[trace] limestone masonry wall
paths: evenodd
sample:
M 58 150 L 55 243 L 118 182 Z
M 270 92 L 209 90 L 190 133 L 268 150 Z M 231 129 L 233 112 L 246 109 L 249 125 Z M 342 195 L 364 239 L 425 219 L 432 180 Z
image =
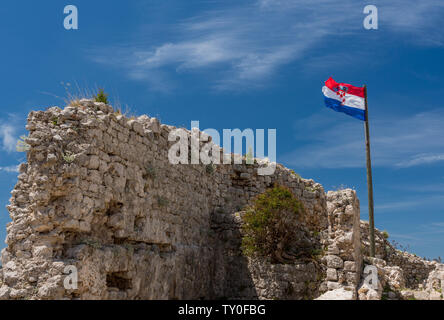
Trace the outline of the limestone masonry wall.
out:
M 127 118 L 103 103 L 82 100 L 73 106 L 31 112 L 28 117 L 27 162 L 20 165 L 18 181 L 13 191 L 8 208 L 12 221 L 7 227 L 6 247 L 1 254 L 3 268 L 0 272 L 0 299 L 313 299 L 323 294 L 333 298 L 343 291 L 346 298 L 356 299 L 364 259 L 361 250 L 361 236 L 366 232 L 360 227 L 358 198 L 352 190 L 325 193 L 321 185 L 312 180 L 302 179 L 290 170 L 278 164 L 275 173 L 269 176 L 258 175 L 258 167 L 265 165 L 259 161 L 252 164 L 200 165 L 170 164 L 167 151 L 174 142 L 168 141 L 168 135 L 174 128 L 149 117 Z M 313 258 L 289 264 L 273 264 L 265 259 L 244 257 L 240 248 L 242 209 L 258 195 L 275 184 L 287 186 L 305 207 L 300 222 L 306 236 L 294 241 L 295 250 L 302 248 L 313 248 Z M 421 281 L 438 268 L 434 265 L 421 266 L 391 250 L 381 258 L 401 268 L 408 277 L 407 285 L 416 286 L 411 277 L 419 274 Z M 78 289 L 65 289 L 66 266 L 75 266 L 78 271 Z M 440 274 L 433 274 L 434 287 L 440 286 Z
M 339 289 L 343 287 L 351 293 L 354 293 L 356 286 L 359 284 L 362 266 L 362 257 L 360 249 L 360 222 L 359 201 L 352 190 L 348 189 L 343 191 L 335 192 L 329 191 L 327 195 L 328 204 L 327 209 L 329 220 L 329 243 L 327 259 L 327 289 L 332 290 Z M 354 297 L 354 294 L 350 296 Z
M 27 155 L 27 164 L 20 165 L 20 174 L 8 208 L 13 222 L 8 225 L 7 247 L 2 253 L 4 283 L 3 294 L 14 299 L 27 297 L 40 299 L 69 298 L 94 299 L 185 299 L 235 297 L 259 297 L 262 291 L 257 292 L 245 258 L 241 259 L 239 227 L 233 221 L 234 215 L 254 197 L 275 183 L 288 186 L 303 203 L 305 210 L 305 223 L 313 230 L 319 231 L 327 227 L 325 196 L 322 187 L 310 180 L 303 180 L 278 164 L 273 176 L 257 176 L 258 165 L 171 165 L 168 160 L 168 134 L 174 127 L 160 124 L 157 119 L 144 116 L 130 120 L 105 104 L 83 101 L 77 106 L 70 106 L 62 110 L 56 107 L 44 111 L 30 112 L 28 119 L 29 138 L 25 140 L 31 147 Z M 79 287 L 71 292 L 63 288 L 64 268 L 72 264 L 78 269 Z M 305 273 L 296 267 L 289 267 L 288 274 Z

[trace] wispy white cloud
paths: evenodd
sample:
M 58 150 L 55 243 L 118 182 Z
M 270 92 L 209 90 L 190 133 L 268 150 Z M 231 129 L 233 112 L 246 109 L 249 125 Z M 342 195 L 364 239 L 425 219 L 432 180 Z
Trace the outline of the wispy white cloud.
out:
M 393 210 L 397 212 L 401 209 L 411 208 L 415 208 L 420 205 L 424 203 L 424 199 L 417 199 L 419 200 L 414 200 L 406 201 L 406 200 L 390 202 L 386 203 L 379 204 L 375 206 L 375 209 L 379 211 L 380 212 L 391 211 Z
M 444 153 L 442 154 L 420 154 L 415 156 L 411 159 L 405 161 L 401 161 L 398 165 L 398 166 L 403 167 L 409 167 L 424 164 L 432 163 L 442 161 L 444 161 Z
M 444 222 L 436 222 L 429 224 L 434 227 L 440 228 L 444 228 Z
M 405 199 L 398 199 L 394 201 L 377 204 L 375 205 L 375 209 L 379 212 L 394 212 L 398 213 L 402 209 L 404 212 L 408 210 L 413 209 L 417 210 L 419 207 L 423 207 L 427 206 L 432 207 L 439 208 L 443 207 L 442 204 L 444 200 L 444 195 L 436 193 L 437 194 L 432 194 L 412 199 L 412 197 Z
M 416 229 L 416 231 L 411 235 L 415 236 L 434 235 L 439 235 L 444 234 L 444 222 L 432 222 L 428 223 L 418 225 Z
M 434 163 L 441 161 L 444 149 L 444 125 L 444 110 L 434 110 L 409 116 L 399 117 L 392 117 L 385 115 L 381 118 L 372 118 L 371 129 L 372 161 L 373 166 L 400 167 L 408 167 Z M 363 140 L 363 127 L 361 122 L 344 115 L 344 119 L 339 124 L 336 117 L 332 117 L 326 112 L 297 121 L 295 125 L 295 139 L 306 142 L 292 152 L 279 158 L 282 162 L 297 167 L 346 168 L 365 166 L 365 152 Z M 309 143 L 307 143 L 307 136 L 311 137 Z
M 23 131 L 23 117 L 20 115 L 12 113 L 8 113 L 0 118 L 0 151 L 6 151 L 7 153 L 11 153 L 16 151 L 16 146 L 19 134 Z
M 127 43 L 115 48 L 106 48 L 90 55 L 98 62 L 116 64 L 124 67 L 128 75 L 134 79 L 145 81 L 155 89 L 166 91 L 169 87 L 167 74 L 202 71 L 211 76 L 213 88 L 230 89 L 252 86 L 261 86 L 283 66 L 298 59 L 310 56 L 309 51 L 329 36 L 342 37 L 362 31 L 363 11 L 364 4 L 353 0 L 344 0 L 339 3 L 325 0 L 260 0 L 244 2 L 221 9 L 199 13 L 185 21 L 179 21 L 163 34 L 160 29 L 162 39 L 139 40 L 135 43 Z M 407 34 L 414 41 L 430 45 L 442 45 L 443 36 L 437 26 L 441 23 L 440 16 L 444 11 L 444 5 L 439 0 L 424 0 L 419 3 L 410 4 L 404 0 L 383 1 L 379 0 L 375 2 L 379 9 L 381 30 Z M 151 24 L 149 28 L 161 28 Z
M 437 193 L 444 194 L 444 183 L 432 183 L 428 184 L 421 184 L 419 188 L 418 185 L 412 185 L 400 184 L 390 185 L 391 189 L 394 189 L 404 191 L 420 193 Z
M 424 240 L 424 239 L 418 236 L 414 236 L 410 234 L 391 233 L 390 233 L 390 237 L 406 240 L 410 240 L 415 242 L 416 243 L 421 241 Z
M 18 165 L 12 165 L 10 166 L 6 166 L 0 167 L 0 172 L 3 171 L 3 172 L 12 173 L 17 173 L 19 172 L 18 167 Z
M 16 134 L 16 129 L 13 125 L 5 123 L 0 123 L 0 137 L 2 144 L 2 149 L 8 152 L 12 152 L 15 151 L 16 141 L 17 141 Z
M 389 240 L 394 240 L 402 242 L 406 248 L 410 252 L 415 252 L 410 247 L 410 245 L 417 248 L 417 249 L 421 248 L 421 251 L 430 251 L 426 249 L 434 248 L 433 250 L 435 253 L 433 258 L 439 256 L 443 256 L 442 250 L 440 250 L 443 239 L 444 233 L 444 222 L 430 222 L 428 223 L 418 224 L 411 228 L 400 230 L 397 232 L 389 232 L 390 237 Z
M 430 46 L 440 46 L 444 45 L 444 38 L 440 26 L 444 12 L 444 2 L 440 0 L 430 0 L 415 2 L 400 0 L 394 0 L 386 5 L 381 4 L 381 20 L 388 25 L 393 31 L 405 34 L 410 34 L 410 40 L 418 44 Z

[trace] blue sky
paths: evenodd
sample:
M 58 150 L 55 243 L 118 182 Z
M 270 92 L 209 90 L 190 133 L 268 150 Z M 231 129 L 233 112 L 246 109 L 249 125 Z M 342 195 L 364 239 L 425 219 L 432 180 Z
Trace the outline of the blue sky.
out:
M 77 84 L 83 90 L 103 87 L 110 93 L 112 102 L 128 107 L 131 113 L 157 116 L 165 123 L 189 128 L 191 120 L 199 120 L 201 128 L 277 129 L 277 160 L 306 177 L 322 183 L 327 190 L 343 186 L 356 188 L 361 202 L 361 219 L 368 219 L 363 122 L 324 108 L 321 90 L 324 81 L 330 76 L 341 82 L 368 86 L 375 199 L 375 222 L 377 227 L 388 231 L 392 239 L 409 246 L 414 253 L 432 258 L 444 255 L 441 245 L 444 241 L 444 107 L 442 100 L 444 64 L 444 36 L 443 32 L 444 4 L 441 0 L 408 1 L 404 0 L 378 1 L 270 0 L 233 1 L 229 0 L 145 1 L 24 1 L 3 1 L 0 5 L 1 67 L 0 152 L 0 238 L 4 239 L 9 218 L 6 206 L 16 179 L 15 165 L 25 160 L 25 154 L 15 152 L 15 144 L 19 136 L 26 133 L 24 127 L 28 112 L 56 105 L 63 106 L 66 95 L 63 83 Z M 63 7 L 69 4 L 75 4 L 79 11 L 79 30 L 63 29 Z M 363 8 L 368 4 L 377 5 L 379 14 L 379 30 L 363 29 Z

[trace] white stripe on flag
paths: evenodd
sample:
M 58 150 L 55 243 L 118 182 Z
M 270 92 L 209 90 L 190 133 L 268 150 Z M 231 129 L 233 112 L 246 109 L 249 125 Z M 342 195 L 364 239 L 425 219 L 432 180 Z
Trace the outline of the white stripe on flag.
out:
M 346 93 L 345 92 L 344 98 L 345 100 L 344 105 L 350 107 L 365 110 L 365 102 L 364 98 Z M 334 92 L 329 88 L 325 86 L 322 89 L 323 94 L 328 98 L 334 99 L 340 101 L 341 101 L 341 98 Z

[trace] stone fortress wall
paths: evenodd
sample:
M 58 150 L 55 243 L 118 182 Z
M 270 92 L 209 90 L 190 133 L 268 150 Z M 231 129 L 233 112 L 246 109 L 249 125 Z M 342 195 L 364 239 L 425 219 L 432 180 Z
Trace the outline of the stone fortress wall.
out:
M 12 221 L 7 227 L 7 246 L 1 254 L 3 268 L 0 272 L 0 299 L 297 299 L 334 298 L 348 299 L 381 297 L 383 292 L 362 291 L 361 273 L 365 263 L 379 264 L 383 278 L 385 268 L 392 265 L 404 270 L 402 285 L 413 290 L 419 288 L 419 282 L 424 282 L 420 297 L 425 297 L 424 290 L 438 292 L 442 282 L 440 264 L 411 260 L 384 242 L 384 253 L 377 262 L 365 259 L 364 229 L 359 217 L 359 203 L 353 190 L 345 190 L 325 193 L 321 185 L 312 180 L 302 179 L 291 170 L 277 164 L 274 174 L 265 177 L 257 173 L 263 162 L 213 165 L 170 164 L 167 153 L 174 142 L 168 141 L 168 135 L 174 128 L 146 116 L 128 118 L 102 103 L 82 100 L 63 109 L 56 107 L 30 113 L 28 117 L 27 162 L 20 165 L 20 173 L 8 207 Z M 295 248 L 313 248 L 313 259 L 287 264 L 273 264 L 263 259 L 244 257 L 240 248 L 242 209 L 258 195 L 275 184 L 287 186 L 303 204 L 304 212 L 299 222 L 309 236 L 295 241 Z M 78 271 L 78 289 L 65 289 L 66 266 L 75 266 Z M 392 287 L 393 292 L 405 289 Z M 409 298 L 417 293 L 409 291 Z M 212 149 L 222 153 L 223 149 Z

